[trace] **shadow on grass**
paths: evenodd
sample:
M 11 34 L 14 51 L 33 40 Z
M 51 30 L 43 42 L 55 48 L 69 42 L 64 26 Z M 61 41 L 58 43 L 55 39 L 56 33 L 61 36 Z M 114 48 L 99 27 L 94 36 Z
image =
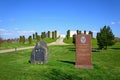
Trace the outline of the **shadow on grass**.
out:
M 110 48 L 116 50 L 120 50 L 120 48 Z
M 47 78 L 47 80 L 83 80 L 83 78 L 78 76 L 74 74 L 69 73 L 65 71 L 62 71 L 58 69 L 53 69 L 49 70 L 50 71 L 46 74 L 45 74 Z
M 70 61 L 58 60 L 57 61 L 65 63 L 71 64 L 75 65 L 75 62 Z

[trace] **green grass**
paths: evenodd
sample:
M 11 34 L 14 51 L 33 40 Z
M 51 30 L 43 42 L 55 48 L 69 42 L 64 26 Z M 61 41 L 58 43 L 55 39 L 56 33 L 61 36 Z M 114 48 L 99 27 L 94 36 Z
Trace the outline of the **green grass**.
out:
M 28 62 L 31 54 L 32 50 L 28 50 L 13 52 L 8 53 L 0 54 L 0 80 L 119 80 L 120 78 L 120 57 L 120 43 L 118 43 L 116 44 L 108 49 L 109 50 L 102 50 L 99 52 L 93 52 L 92 55 L 92 63 L 94 67 L 93 69 L 76 69 L 74 68 L 75 58 L 75 48 L 73 45 L 65 46 L 49 46 L 50 54 L 48 64 L 31 64 Z
M 29 44 L 27 40 L 25 43 L 26 44 L 18 43 L 20 42 L 8 43 L 6 42 L 2 43 L 1 47 L 0 45 L 0 50 L 7 49 L 15 48 L 15 47 L 19 48 L 22 47 L 35 46 L 37 41 L 38 40 L 32 40 L 32 44 Z M 43 39 L 46 43 L 50 43 L 53 42 L 57 40 L 57 38 L 53 39 L 49 38 L 45 38 Z
M 67 43 L 68 44 L 73 44 L 72 41 L 73 43 L 73 38 L 72 37 L 68 38 L 70 39 L 64 38 L 63 42 Z

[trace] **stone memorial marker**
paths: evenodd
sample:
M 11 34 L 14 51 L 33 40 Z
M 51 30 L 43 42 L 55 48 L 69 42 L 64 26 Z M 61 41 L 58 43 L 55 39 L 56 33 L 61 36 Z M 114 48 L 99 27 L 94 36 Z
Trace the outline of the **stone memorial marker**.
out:
M 30 61 L 31 63 L 35 63 L 42 64 L 47 63 L 49 54 L 48 46 L 47 45 L 44 41 L 39 41 L 41 42 L 37 42 L 37 43 L 33 50 L 31 54 Z
M 76 36 L 76 57 L 75 68 L 93 68 L 91 58 L 91 49 L 92 51 L 91 46 L 91 35 L 85 34 L 79 34 L 77 35 Z

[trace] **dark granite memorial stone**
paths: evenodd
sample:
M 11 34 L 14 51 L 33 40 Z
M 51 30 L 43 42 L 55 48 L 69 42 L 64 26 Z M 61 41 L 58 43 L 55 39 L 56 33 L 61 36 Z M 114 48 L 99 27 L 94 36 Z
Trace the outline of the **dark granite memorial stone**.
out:
M 47 63 L 48 58 L 49 54 L 48 46 L 47 45 L 44 41 L 40 41 L 39 43 L 38 41 L 35 47 L 32 52 L 30 59 L 31 64 L 32 63 L 36 63 L 41 64 Z

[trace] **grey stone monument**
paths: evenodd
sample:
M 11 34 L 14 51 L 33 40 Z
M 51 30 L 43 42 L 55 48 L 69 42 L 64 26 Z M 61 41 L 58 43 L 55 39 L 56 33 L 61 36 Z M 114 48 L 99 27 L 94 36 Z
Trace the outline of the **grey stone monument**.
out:
M 39 41 L 41 42 L 37 42 L 36 45 L 33 50 L 31 54 L 30 61 L 30 63 L 43 64 L 47 63 L 49 55 L 49 50 L 47 44 L 43 41 Z

